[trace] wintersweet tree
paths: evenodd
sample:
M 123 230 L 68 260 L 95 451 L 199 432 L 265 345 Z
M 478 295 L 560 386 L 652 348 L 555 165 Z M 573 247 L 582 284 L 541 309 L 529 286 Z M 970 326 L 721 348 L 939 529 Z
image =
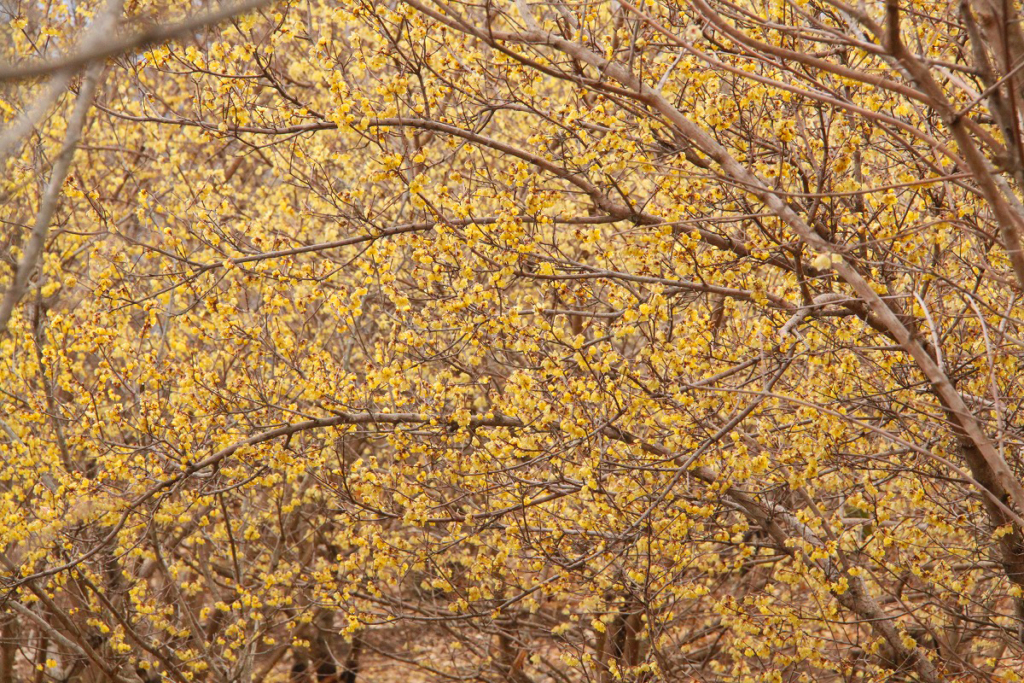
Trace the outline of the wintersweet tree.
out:
M 3 273 L 0 277 L 0 681 L 475 681 L 486 682 L 1021 681 L 1024 668 L 1024 250 L 1024 36 L 1017 2 L 778 0 L 260 2 L 214 5 L 153 0 L 47 3 L 2 0 L 0 15 L 0 206 Z

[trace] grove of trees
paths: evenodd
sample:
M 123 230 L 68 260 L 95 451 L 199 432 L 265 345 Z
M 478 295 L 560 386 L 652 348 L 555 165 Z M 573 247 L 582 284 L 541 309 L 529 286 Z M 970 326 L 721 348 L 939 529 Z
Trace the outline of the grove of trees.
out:
M 314 0 L 0 0 L 0 682 L 451 683 L 799 683 L 1024 681 L 1024 26 L 1015 0 Z

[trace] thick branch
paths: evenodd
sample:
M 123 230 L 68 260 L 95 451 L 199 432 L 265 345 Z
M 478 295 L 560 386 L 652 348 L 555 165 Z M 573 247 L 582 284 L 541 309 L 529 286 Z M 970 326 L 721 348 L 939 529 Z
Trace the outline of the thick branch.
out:
M 37 62 L 21 66 L 6 65 L 0 67 L 0 81 L 22 80 L 66 70 L 75 70 L 97 61 L 102 61 L 115 56 L 181 37 L 201 28 L 218 23 L 236 16 L 259 8 L 267 4 L 270 0 L 248 0 L 237 5 L 225 7 L 172 24 L 157 24 L 152 27 L 127 37 L 111 39 L 98 45 L 86 46 L 77 54 L 69 55 L 50 62 Z
M 43 194 L 38 213 L 16 273 L 0 304 L 0 333 L 5 331 L 14 309 L 26 292 L 29 280 L 41 257 L 49 231 L 50 224 L 57 207 L 64 182 L 68 174 L 72 160 L 84 127 L 86 117 L 103 70 L 103 64 L 94 64 L 89 69 L 83 81 L 68 124 L 65 142 L 53 166 L 48 184 Z

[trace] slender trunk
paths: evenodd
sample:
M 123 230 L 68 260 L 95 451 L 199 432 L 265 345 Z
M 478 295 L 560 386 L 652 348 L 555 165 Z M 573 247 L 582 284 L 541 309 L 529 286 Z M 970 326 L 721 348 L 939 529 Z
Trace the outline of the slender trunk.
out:
M 18 634 L 17 621 L 13 618 L 8 618 L 3 621 L 2 629 L 0 629 L 0 683 L 14 683 L 15 679 L 14 669 L 17 650 L 17 638 Z

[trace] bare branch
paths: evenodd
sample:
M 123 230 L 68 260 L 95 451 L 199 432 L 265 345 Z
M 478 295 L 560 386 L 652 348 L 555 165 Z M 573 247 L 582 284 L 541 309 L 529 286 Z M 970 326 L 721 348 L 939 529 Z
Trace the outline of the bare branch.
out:
M 42 255 L 52 219 L 58 205 L 61 192 L 85 124 L 86 117 L 104 68 L 104 64 L 93 64 L 88 70 L 82 84 L 67 126 L 67 135 L 62 148 L 52 168 L 50 178 L 42 197 L 39 210 L 16 273 L 0 304 L 0 333 L 5 332 L 14 309 L 25 293 L 31 276 Z
M 168 25 L 157 25 L 127 37 L 109 40 L 103 44 L 87 47 L 77 54 L 69 55 L 51 62 L 37 62 L 22 66 L 0 65 L 0 81 L 22 80 L 67 70 L 75 71 L 97 60 L 103 60 L 146 47 L 176 39 L 200 28 L 218 23 L 269 4 L 270 0 L 247 0 L 237 5 L 228 6 Z

